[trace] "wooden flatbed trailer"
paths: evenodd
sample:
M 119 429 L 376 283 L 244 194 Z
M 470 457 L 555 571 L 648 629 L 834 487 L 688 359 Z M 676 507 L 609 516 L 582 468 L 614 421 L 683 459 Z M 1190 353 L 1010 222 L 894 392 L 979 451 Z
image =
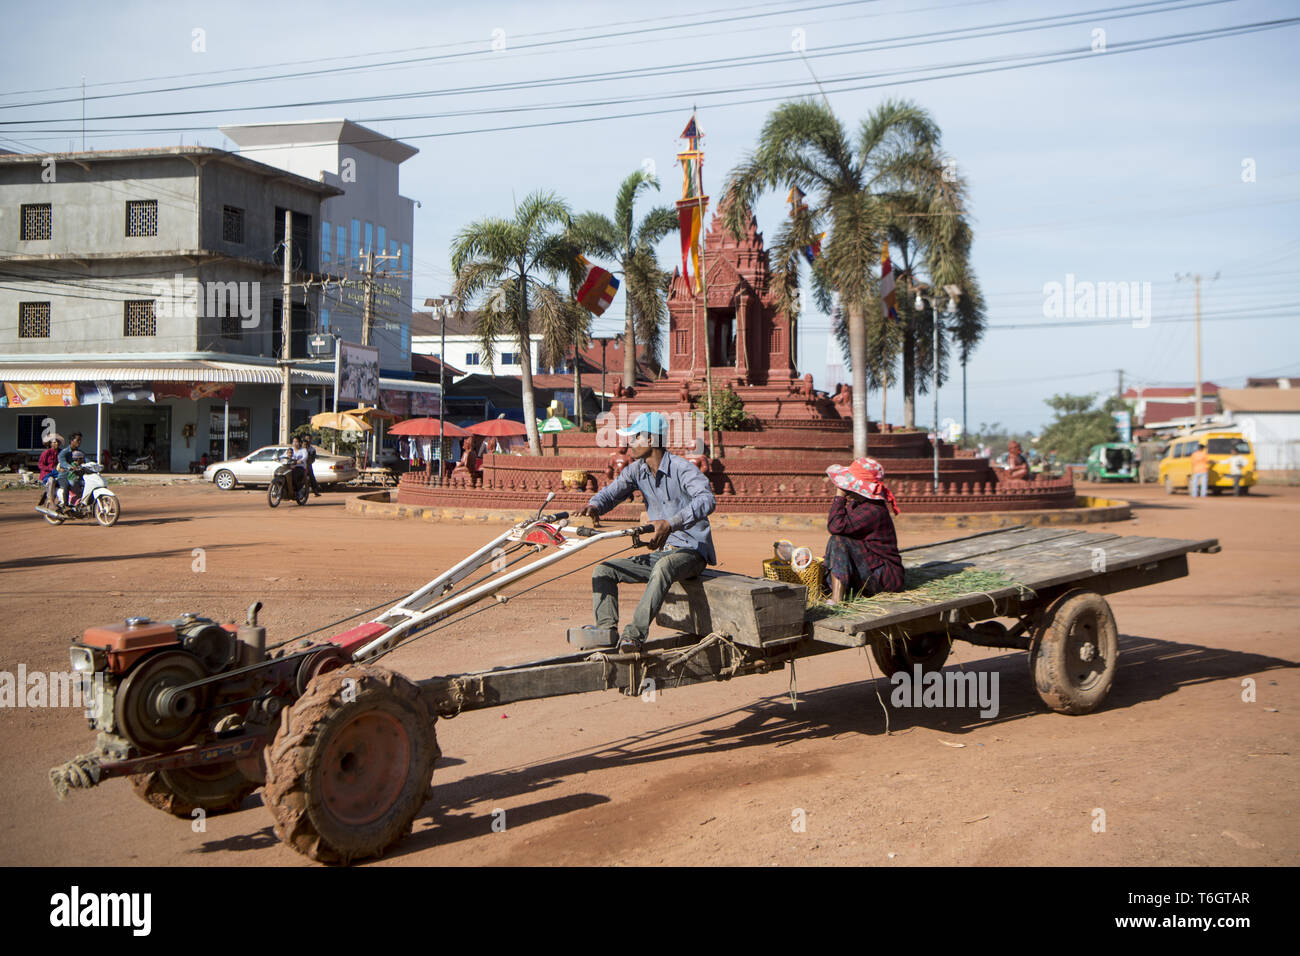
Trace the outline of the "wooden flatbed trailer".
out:
M 1118 656 L 1118 631 L 1104 595 L 1187 576 L 1189 552 L 1219 552 L 1217 539 L 1187 540 L 1126 536 L 1064 528 L 1018 528 L 984 533 L 904 551 L 904 567 L 956 574 L 968 568 L 1003 572 L 1016 583 L 996 590 L 912 606 L 889 604 L 860 614 L 828 616 L 804 613 L 804 587 L 716 572 L 705 572 L 700 582 L 674 585 L 657 621 L 679 633 L 649 642 L 641 656 L 583 652 L 480 671 L 426 679 L 419 685 L 440 716 L 530 699 L 614 689 L 632 696 L 651 685 L 658 689 L 778 670 L 793 660 L 848 648 L 870 646 L 884 676 L 920 665 L 925 672 L 942 668 L 955 639 L 982 646 L 1026 650 L 1037 691 L 1051 709 L 1082 715 L 1098 706 L 1110 688 Z M 1015 618 L 1010 628 L 997 623 L 995 618 Z

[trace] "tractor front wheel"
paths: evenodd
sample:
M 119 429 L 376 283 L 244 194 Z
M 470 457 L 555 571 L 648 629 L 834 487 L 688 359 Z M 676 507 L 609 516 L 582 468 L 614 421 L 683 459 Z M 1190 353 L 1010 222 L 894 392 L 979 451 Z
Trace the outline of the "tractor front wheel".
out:
M 400 675 L 375 667 L 349 666 L 318 675 L 298 701 L 284 712 L 280 728 L 266 755 L 267 779 L 263 796 L 274 817 L 274 830 L 281 841 L 319 862 L 346 864 L 352 860 L 378 856 L 411 831 L 414 818 L 431 794 L 432 767 L 440 754 L 436 741 L 436 714 L 427 704 L 416 685 Z

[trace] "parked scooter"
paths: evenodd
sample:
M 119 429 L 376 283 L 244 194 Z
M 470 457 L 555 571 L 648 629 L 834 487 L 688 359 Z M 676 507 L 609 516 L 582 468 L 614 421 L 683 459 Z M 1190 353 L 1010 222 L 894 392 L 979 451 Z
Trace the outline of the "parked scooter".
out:
M 115 463 L 115 469 L 120 472 L 148 472 L 156 469 L 156 463 L 153 454 L 137 455 L 127 453 L 120 453 L 117 457 Z
M 76 471 L 81 477 L 80 489 L 70 490 L 70 501 L 49 502 L 44 491 L 35 510 L 42 514 L 46 521 L 53 525 L 60 525 L 66 520 L 93 518 L 100 526 L 109 527 L 116 523 L 121 513 L 120 502 L 117 496 L 105 483 L 99 463 L 87 462 L 78 466 Z M 60 498 L 64 492 L 56 487 L 55 495 Z
M 310 487 L 305 475 L 295 478 L 293 474 L 295 466 L 291 455 L 280 458 L 281 464 L 276 468 L 268 488 L 267 497 L 269 507 L 276 508 L 287 494 L 292 493 L 297 504 L 301 506 L 306 504 L 310 493 Z

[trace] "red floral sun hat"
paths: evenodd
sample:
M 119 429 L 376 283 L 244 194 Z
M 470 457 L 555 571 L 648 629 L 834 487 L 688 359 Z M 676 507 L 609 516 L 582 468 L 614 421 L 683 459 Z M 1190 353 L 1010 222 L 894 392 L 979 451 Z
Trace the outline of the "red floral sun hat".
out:
M 836 486 L 871 499 L 885 501 L 895 514 L 900 513 L 893 494 L 883 482 L 884 471 L 882 466 L 874 459 L 864 457 L 856 460 L 849 466 L 833 465 L 827 468 L 827 475 Z

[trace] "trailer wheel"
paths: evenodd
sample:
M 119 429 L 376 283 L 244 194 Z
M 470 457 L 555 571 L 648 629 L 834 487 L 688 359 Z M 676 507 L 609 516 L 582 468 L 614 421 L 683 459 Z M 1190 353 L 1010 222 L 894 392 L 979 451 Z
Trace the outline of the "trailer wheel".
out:
M 912 674 L 915 664 L 920 664 L 924 673 L 942 670 L 951 649 L 951 642 L 947 634 L 940 632 L 931 632 L 902 638 L 882 637 L 872 643 L 873 657 L 886 678 L 900 671 Z
M 440 755 L 435 730 L 436 714 L 426 703 L 417 686 L 402 676 L 380 668 L 351 666 L 323 673 L 312 681 L 306 693 L 286 712 L 266 758 L 267 774 L 264 797 L 273 815 L 275 831 L 280 840 L 315 861 L 340 864 L 379 855 L 410 832 L 416 814 L 430 796 L 433 764 Z
M 1030 671 L 1040 697 L 1053 710 L 1065 714 L 1078 715 L 1090 712 L 1100 705 L 1111 687 L 1118 659 L 1118 631 L 1111 608 L 1105 599 L 1096 592 L 1076 590 L 1062 595 L 1047 609 L 1032 639 L 1029 655 Z
M 154 807 L 178 817 L 191 818 L 197 808 L 211 814 L 237 810 L 245 798 L 258 788 L 259 783 L 246 777 L 233 761 L 208 767 L 202 766 L 150 772 L 131 776 L 130 781 L 137 795 Z

